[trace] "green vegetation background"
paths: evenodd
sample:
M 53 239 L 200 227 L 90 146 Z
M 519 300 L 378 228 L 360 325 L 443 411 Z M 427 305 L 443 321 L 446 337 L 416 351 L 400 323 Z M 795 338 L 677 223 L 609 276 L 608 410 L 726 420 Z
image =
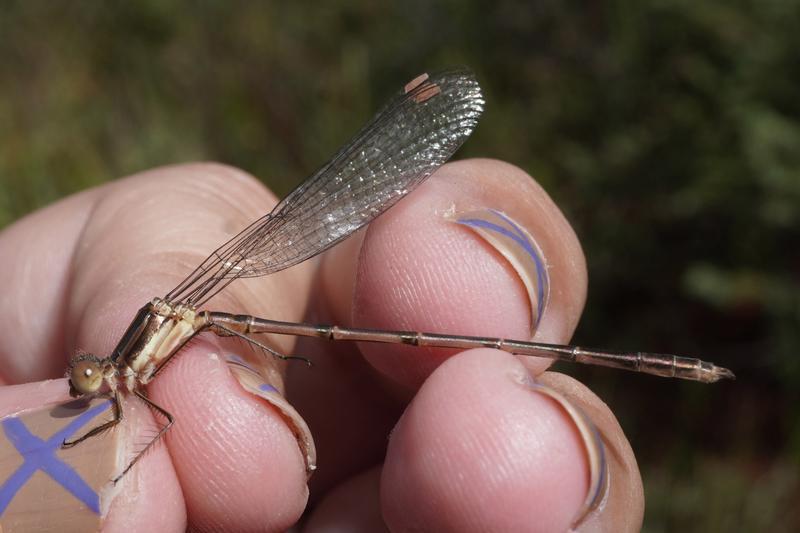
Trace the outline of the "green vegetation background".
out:
M 587 381 L 616 411 L 638 455 L 647 492 L 646 531 L 790 531 L 800 529 L 800 229 L 800 6 L 794 1 L 699 2 L 670 0 L 577 3 L 550 1 L 447 2 L 434 5 L 414 0 L 384 11 L 368 1 L 343 0 L 313 7 L 299 3 L 196 2 L 190 6 L 152 0 L 133 3 L 4 2 L 0 15 L 0 226 L 74 191 L 158 165 L 194 160 L 217 160 L 243 167 L 283 194 L 317 167 L 403 82 L 423 70 L 458 64 L 472 66 L 485 88 L 489 104 L 482 123 L 459 156 L 491 156 L 513 162 L 533 174 L 561 206 L 581 237 L 588 260 L 591 283 L 586 315 L 574 340 L 585 345 L 698 354 L 737 371 L 736 383 L 702 386 L 599 370 L 561 368 Z

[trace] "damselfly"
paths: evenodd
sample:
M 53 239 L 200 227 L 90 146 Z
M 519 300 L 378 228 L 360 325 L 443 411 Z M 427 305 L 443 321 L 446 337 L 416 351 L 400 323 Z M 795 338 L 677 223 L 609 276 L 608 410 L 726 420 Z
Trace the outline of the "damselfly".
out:
M 192 337 L 207 330 L 222 336 L 237 336 L 277 358 L 292 360 L 251 336 L 263 333 L 308 336 L 324 339 L 392 343 L 453 348 L 491 347 L 516 354 L 613 367 L 669 377 L 708 382 L 734 377 L 731 371 L 694 358 L 637 352 L 620 353 L 525 341 L 400 331 L 385 331 L 283 322 L 248 316 L 201 310 L 201 306 L 235 279 L 267 275 L 296 265 L 331 247 L 380 215 L 422 182 L 453 155 L 475 128 L 484 106 L 484 98 L 473 74 L 462 69 L 429 76 L 425 73 L 408 83 L 376 116 L 323 167 L 293 191 L 272 210 L 208 256 L 186 279 L 162 298 L 157 298 L 141 308 L 111 354 L 103 358 L 88 354 L 77 354 L 70 362 L 68 374 L 72 397 L 110 393 L 114 406 L 114 418 L 63 446 L 70 447 L 115 425 L 122 419 L 121 392 L 135 394 L 168 421 L 114 481 L 118 481 L 173 424 L 172 414 L 149 399 L 143 388 Z

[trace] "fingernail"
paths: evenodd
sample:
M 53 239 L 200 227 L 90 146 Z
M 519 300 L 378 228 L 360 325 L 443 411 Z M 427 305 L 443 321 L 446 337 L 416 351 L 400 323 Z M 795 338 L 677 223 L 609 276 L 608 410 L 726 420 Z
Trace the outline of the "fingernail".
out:
M 4 465 L 0 470 L 0 532 L 48 530 L 58 524 L 69 529 L 84 531 L 96 531 L 101 528 L 109 501 L 106 491 L 110 481 L 118 472 L 118 458 L 119 434 L 111 431 L 94 436 L 71 448 L 61 449 L 63 440 L 76 438 L 109 419 L 111 404 L 107 399 L 96 398 L 90 401 L 74 401 L 40 409 L 35 409 L 5 417 L 0 422 L 0 464 Z
M 525 286 L 531 307 L 531 336 L 535 333 L 547 306 L 549 295 L 549 276 L 546 262 L 540 248 L 533 237 L 525 229 L 504 213 L 493 209 L 480 209 L 471 211 L 447 213 L 447 218 L 470 229 L 501 254 L 510 264 Z
M 557 391 L 526 376 L 524 384 L 533 390 L 554 400 L 570 418 L 578 431 L 584 446 L 589 466 L 589 489 L 583 504 L 571 526 L 573 530 L 579 527 L 584 520 L 594 511 L 602 507 L 607 493 L 608 483 L 608 467 L 605 449 L 601 436 L 595 425 L 584 412 L 574 405 L 563 395 Z
M 227 354 L 225 359 L 233 376 L 245 390 L 254 395 L 265 400 L 275 407 L 282 416 L 294 435 L 305 461 L 307 477 L 310 477 L 316 468 L 316 451 L 314 441 L 309 428 L 304 420 L 285 398 L 283 394 L 281 376 L 273 375 L 275 371 L 265 367 L 258 362 L 235 354 Z

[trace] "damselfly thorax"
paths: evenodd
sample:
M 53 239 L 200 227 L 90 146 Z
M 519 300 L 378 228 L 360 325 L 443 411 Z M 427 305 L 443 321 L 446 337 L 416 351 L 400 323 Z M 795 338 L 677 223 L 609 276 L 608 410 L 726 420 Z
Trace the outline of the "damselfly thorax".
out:
M 141 308 L 110 356 L 103 358 L 87 354 L 75 355 L 69 366 L 70 393 L 75 396 L 109 393 L 115 406 L 115 418 L 63 446 L 70 447 L 119 423 L 123 417 L 120 392 L 136 395 L 168 421 L 114 481 L 117 481 L 169 428 L 175 419 L 168 412 L 148 399 L 144 388 L 192 337 L 207 330 L 222 336 L 236 336 L 261 349 L 267 357 L 305 360 L 277 352 L 254 337 L 263 333 L 317 337 L 322 339 L 393 343 L 454 348 L 490 347 L 517 354 L 611 367 L 708 383 L 734 376 L 730 370 L 693 358 L 641 352 L 614 352 L 516 340 L 405 331 L 387 331 L 285 322 L 200 309 L 216 294 L 235 279 L 267 275 L 291 267 L 326 250 L 376 218 L 409 193 L 448 160 L 472 132 L 483 110 L 484 98 L 472 72 L 459 70 L 430 76 L 424 74 L 411 81 L 373 119 L 324 166 L 293 191 L 271 211 L 210 254 L 188 277 L 163 298 L 157 298 Z
M 164 365 L 193 337 L 208 326 L 206 315 L 198 313 L 193 307 L 183 304 L 173 304 L 158 297 L 140 309 L 110 356 L 102 359 L 86 354 L 80 354 L 72 360 L 70 372 L 70 383 L 73 389 L 73 396 L 95 392 L 104 384 L 113 392 L 122 387 L 129 392 L 133 392 L 153 379 Z

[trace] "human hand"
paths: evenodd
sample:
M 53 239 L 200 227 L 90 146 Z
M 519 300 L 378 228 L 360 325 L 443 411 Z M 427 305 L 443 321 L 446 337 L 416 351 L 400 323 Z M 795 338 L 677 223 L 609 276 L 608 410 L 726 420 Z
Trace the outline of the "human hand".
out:
M 319 470 L 311 480 L 312 511 L 304 529 L 315 532 L 336 524 L 348 531 L 376 531 L 384 520 L 391 530 L 566 530 L 578 516 L 591 490 L 586 444 L 564 405 L 534 389 L 543 383 L 593 420 L 605 442 L 607 464 L 611 474 L 604 507 L 590 515 L 581 527 L 622 531 L 640 528 L 643 506 L 641 484 L 633 455 L 616 421 L 600 399 L 565 376 L 543 372 L 549 362 L 485 349 L 455 354 L 393 345 L 293 344 L 293 339 L 276 337 L 268 342 L 282 352 L 310 357 L 316 366 L 288 365 L 287 396 L 311 426 L 319 452 Z M 532 316 L 530 300 L 518 275 L 498 253 L 468 230 L 444 219 L 449 209 L 499 209 L 534 236 L 548 266 L 550 295 L 534 338 L 558 344 L 570 340 L 585 299 L 586 273 L 580 247 L 569 225 L 541 188 L 520 170 L 497 161 L 473 160 L 447 165 L 413 194 L 373 223 L 368 231 L 328 251 L 320 262 L 309 262 L 265 278 L 238 281 L 210 302 L 208 309 L 288 320 L 302 320 L 309 307 L 314 320 L 351 325 L 525 339 L 530 336 Z M 0 325 L 5 384 L 22 383 L 60 375 L 75 349 L 107 356 L 140 306 L 174 287 L 206 254 L 272 207 L 276 199 L 251 177 L 219 165 L 189 165 L 158 169 L 78 194 L 25 218 L 0 235 L 0 256 L 11 259 L 0 262 Z M 242 389 L 216 354 L 249 351 L 249 347 L 205 333 L 201 341 L 187 346 L 148 388 L 151 398 L 177 418 L 165 439 L 124 477 L 104 519 L 104 529 L 184 530 L 187 522 L 195 529 L 283 530 L 297 521 L 307 505 L 305 464 L 292 431 L 276 409 Z M 28 396 L 34 406 L 66 397 L 66 381 Z M 0 393 L 0 412 L 20 402 Z M 122 422 L 155 427 L 155 421 L 126 419 Z M 24 395 L 33 384 L 14 389 L 14 396 Z

